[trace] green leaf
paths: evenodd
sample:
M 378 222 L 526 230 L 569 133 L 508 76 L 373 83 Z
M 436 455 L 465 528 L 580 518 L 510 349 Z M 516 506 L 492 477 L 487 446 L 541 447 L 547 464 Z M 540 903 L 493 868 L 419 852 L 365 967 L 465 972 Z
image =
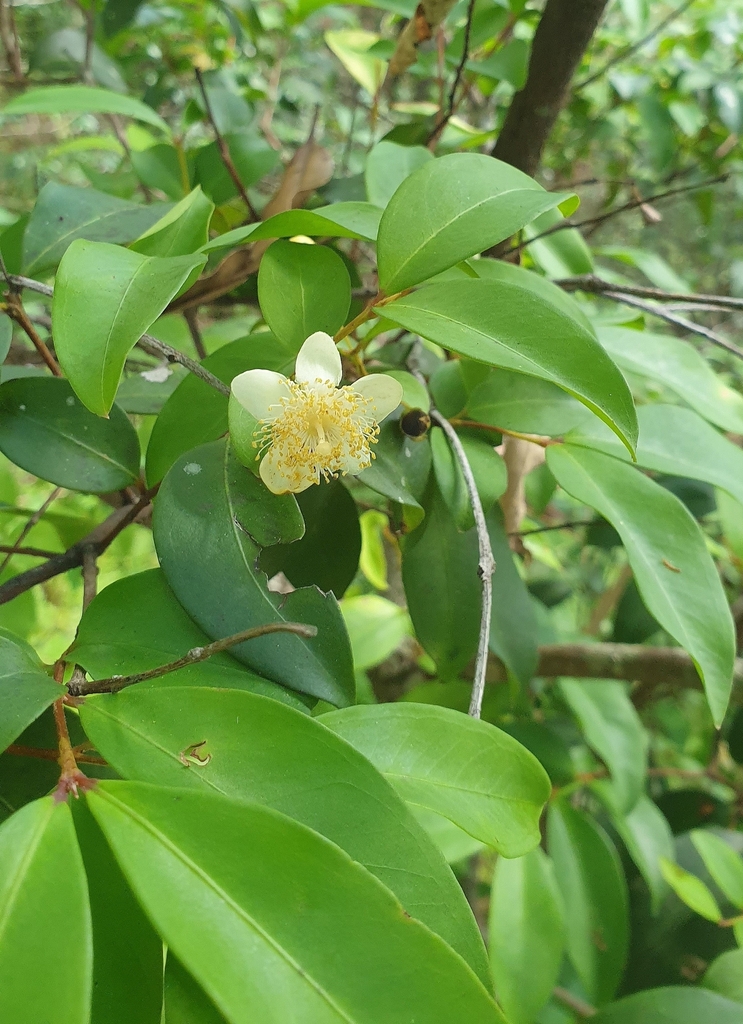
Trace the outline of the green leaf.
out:
M 307 825 L 341 847 L 392 890 L 408 911 L 446 939 L 469 963 L 483 980 L 488 976 L 486 956 L 474 920 L 453 876 L 395 792 L 360 754 L 316 721 L 267 699 L 242 692 L 219 692 L 196 686 L 174 690 L 145 690 L 137 685 L 113 697 L 89 697 L 82 710 L 86 730 L 96 746 L 123 776 L 140 781 L 205 790 L 262 803 Z M 182 752 L 205 738 L 199 753 L 205 763 L 184 765 Z M 301 771 L 286 772 L 289 764 L 303 765 Z
M 436 484 L 431 482 L 424 501 L 426 518 L 405 540 L 402 553 L 402 575 L 408 607 L 417 639 L 436 663 L 438 673 L 445 679 L 456 677 L 465 667 L 477 651 L 482 597 L 482 586 L 477 573 L 479 553 L 476 531 L 460 532 Z
M 525 289 L 559 309 L 563 314 L 594 334 L 594 329 L 589 319 L 584 312 L 582 306 L 567 292 L 551 281 L 535 272 L 514 264 L 498 259 L 483 258 L 468 261 L 466 265 L 478 278 L 490 281 L 514 285 Z
M 340 705 L 353 699 L 355 692 L 350 646 L 338 605 L 332 594 L 324 595 L 314 588 L 302 588 L 286 596 L 268 592 L 265 574 L 255 568 L 260 548 L 280 541 L 287 542 L 302 535 L 303 524 L 293 495 L 271 495 L 260 480 L 234 461 L 224 440 L 197 448 L 180 458 L 166 475 L 155 502 L 154 529 L 155 546 L 167 579 L 178 600 L 204 631 L 214 639 L 269 622 L 308 622 L 319 628 L 317 637 L 309 639 L 275 633 L 230 649 L 237 659 L 260 674 L 300 692 L 310 694 Z
M 208 794 L 129 783 L 102 783 L 87 799 L 132 886 L 165 941 L 231 1024 L 294 1018 L 298 1024 L 326 1024 L 341 1020 L 362 1024 L 398 1017 L 445 1024 L 465 1019 L 491 1024 L 504 1019 L 470 969 L 440 938 L 406 915 L 388 890 L 338 848 L 313 831 L 272 810 Z
M 492 369 L 484 379 L 474 386 L 467 399 L 467 414 L 472 420 L 505 429 L 551 436 L 561 436 L 585 421 L 596 419 L 587 408 L 556 385 L 547 381 L 502 369 Z
M 173 595 L 161 570 L 153 569 L 117 580 L 98 594 L 85 611 L 79 624 L 73 647 L 75 660 L 95 679 L 138 673 L 162 666 L 209 642 L 209 637 L 191 620 Z M 153 680 L 138 683 L 138 687 L 165 687 L 191 685 L 224 689 L 244 689 L 273 698 L 301 710 L 307 710 L 301 700 L 291 692 L 249 671 L 226 651 Z
M 131 244 L 130 249 L 143 255 L 163 258 L 187 255 L 193 253 L 205 244 L 208 239 L 208 229 L 215 206 L 197 187 Z
M 380 224 L 378 242 L 379 285 L 388 294 L 404 290 L 504 240 L 542 213 L 569 199 L 567 194 L 548 193 L 532 179 L 512 166 L 483 154 L 461 153 L 446 156 L 425 164 L 403 181 L 388 204 Z
M 59 114 L 106 113 L 117 114 L 145 122 L 170 135 L 169 126 L 151 107 L 131 97 L 105 89 L 83 85 L 58 85 L 49 87 L 30 89 L 13 99 L 2 108 L 2 115 L 16 115 L 37 114 L 54 115 Z
M 371 204 L 359 202 L 344 202 L 312 211 L 299 209 L 277 214 L 266 220 L 232 230 L 214 239 L 202 248 L 202 252 L 208 253 L 226 248 L 232 248 L 250 241 L 288 237 L 298 235 L 360 238 L 375 241 L 380 214 L 379 209 Z
M 557 279 L 594 273 L 594 264 L 591 250 L 579 230 L 574 228 L 565 228 L 538 240 L 529 241 L 527 253 L 549 278 Z M 525 233 L 527 241 L 552 227 L 562 223 L 565 219 L 559 210 L 553 209 L 541 215 L 532 222 Z
M 743 910 L 743 859 L 729 844 L 713 833 L 705 830 L 696 829 L 691 832 L 691 839 L 712 878 L 723 893 L 737 909 Z
M 116 406 L 112 406 L 110 418 L 104 420 L 92 414 L 80 402 L 67 381 L 56 378 L 29 377 L 10 380 L 0 386 L 0 450 L 13 462 L 42 479 L 73 490 L 95 493 L 103 493 L 122 489 L 135 483 L 139 475 L 140 452 L 136 432 L 125 414 Z
M 295 587 L 317 586 L 323 592 L 332 591 L 339 600 L 351 584 L 357 572 L 361 547 L 361 536 L 357 506 L 348 491 L 338 479 L 308 488 L 296 497 L 305 525 L 305 531 L 302 537 L 290 544 L 283 544 L 263 549 L 259 565 L 269 578 L 281 571 Z
M 606 1008 L 591 1020 L 595 1024 L 664 1024 L 740 1024 L 741 1018 L 740 1005 L 715 993 L 686 986 L 680 987 L 669 987 L 647 990 L 624 998 Z
M 635 806 L 644 789 L 647 769 L 647 757 L 648 741 L 646 732 L 623 683 L 606 680 L 581 681 L 565 679 L 560 682 L 561 692 L 580 724 L 587 743 L 609 768 L 620 811 L 627 814 Z
M 143 206 L 102 193 L 90 188 L 81 188 L 49 182 L 41 190 L 23 235 L 23 272 L 32 276 L 37 276 L 56 267 L 71 242 L 81 238 L 101 242 L 124 244 L 130 243 L 160 219 L 172 206 L 167 203 L 154 203 Z
M 4 750 L 48 707 L 63 694 L 64 690 L 45 673 L 39 660 L 32 648 L 21 639 L 0 631 L 0 751 Z
M 503 518 L 500 508 L 496 506 L 486 518 L 492 550 L 496 563 L 496 570 L 493 576 L 493 607 L 491 619 L 490 650 L 499 657 L 522 686 L 526 687 L 537 669 L 538 657 L 538 628 L 532 599 L 522 578 L 519 573 L 504 529 Z
M 637 421 L 632 397 L 624 378 L 588 329 L 529 289 L 505 282 L 496 284 L 481 280 L 463 280 L 427 287 L 384 307 L 385 317 L 447 349 L 480 361 L 552 382 L 578 399 L 609 425 L 632 453 L 637 437 Z
M 13 327 L 13 323 L 7 315 L 0 315 L 0 363 L 3 363 L 9 352 L 12 341 Z
M 352 649 L 355 669 L 361 671 L 377 665 L 386 660 L 397 648 L 406 636 L 411 635 L 411 625 L 406 610 L 393 602 L 375 594 L 364 594 L 347 598 L 342 602 L 341 609 L 349 635 Z
M 158 415 L 178 385 L 189 374 L 185 367 L 161 367 L 154 371 L 144 371 L 123 378 L 116 393 L 116 404 L 127 413 L 146 415 Z
M 332 336 L 346 321 L 351 299 L 351 282 L 345 265 L 339 255 L 325 246 L 301 244 L 278 240 L 270 246 L 261 261 L 258 277 L 258 295 L 262 313 L 270 328 L 282 343 L 296 351 L 311 334 L 322 331 Z
M 638 465 L 658 472 L 705 481 L 725 490 L 739 501 L 743 502 L 743 453 L 738 446 L 728 441 L 703 418 L 691 410 L 676 405 L 648 404 L 638 408 L 638 421 L 640 432 L 636 453 Z M 585 421 L 568 435 L 567 440 L 572 444 L 584 445 L 623 459 L 626 454 L 599 421 Z
M 660 866 L 664 878 L 681 900 L 696 913 L 710 921 L 717 922 L 722 919 L 722 914 L 712 893 L 705 883 L 698 877 L 668 859 L 661 857 Z
M 442 428 L 436 426 L 430 432 L 430 438 L 434 472 L 439 489 L 460 530 L 465 531 L 474 526 L 474 514 L 461 467 Z M 499 497 L 505 492 L 507 484 L 507 473 L 505 463 L 499 454 L 495 452 L 492 442 L 485 437 L 472 434 L 460 434 L 460 440 L 474 477 L 480 499 L 485 512 L 490 511 Z
M 379 439 L 374 451 L 376 457 L 368 469 L 359 474 L 358 479 L 367 486 L 402 506 L 404 525 L 411 531 L 419 525 L 424 516 L 424 511 L 419 501 L 426 484 L 431 466 L 431 448 L 427 440 L 418 442 L 403 435 L 398 422 L 389 420 L 381 426 Z
M 0 827 L 0 1019 L 18 1024 L 40 1024 L 43 1020 L 58 1024 L 88 1024 L 92 981 L 92 942 L 90 912 L 84 869 L 68 803 L 55 803 L 50 796 L 24 806 Z
M 629 933 L 628 899 L 625 878 L 615 849 L 601 827 L 584 812 L 574 808 L 564 800 L 556 800 L 550 806 L 548 817 L 548 848 L 554 864 L 556 879 L 566 907 L 565 923 L 568 954 L 591 1001 L 600 1006 L 611 1000 L 621 980 L 627 956 Z
M 184 183 L 184 171 L 178 151 L 175 146 L 167 144 L 157 144 L 141 150 L 131 150 L 128 155 L 135 173 L 140 182 L 149 189 L 157 189 L 173 200 L 181 200 L 188 189 L 188 175 Z
M 361 29 L 352 28 L 324 32 L 324 38 L 327 45 L 344 66 L 349 75 L 361 85 L 372 98 L 377 96 L 385 79 L 387 62 L 368 52 L 380 39 L 378 34 Z
M 396 787 L 401 796 L 412 804 L 422 806 L 445 816 L 469 834 L 509 857 L 519 857 L 539 843 L 539 818 L 551 791 L 548 776 L 537 760 L 514 739 L 492 725 L 448 708 L 416 703 L 397 703 L 374 706 L 359 705 L 322 716 L 322 722 L 362 752 Z
M 743 433 L 743 396 L 724 384 L 714 373 L 703 357 L 688 343 L 672 336 L 620 327 L 608 327 L 597 325 L 597 333 L 602 345 L 621 369 L 646 377 L 673 391 L 701 415 L 723 429 L 736 433 Z
M 714 720 L 719 725 L 723 718 L 731 690 L 735 647 L 733 623 L 721 582 L 698 525 L 681 501 L 667 490 L 623 462 L 597 452 L 568 445 L 554 445 L 547 450 L 547 463 L 560 484 L 574 497 L 595 509 L 617 529 L 624 544 L 643 602 L 665 630 L 685 648 L 694 661 L 702 679 Z
M 242 185 L 247 189 L 275 169 L 279 161 L 279 154 L 269 146 L 254 132 L 250 131 L 228 132 L 223 138 Z M 200 184 L 207 196 L 218 205 L 227 203 L 239 194 L 233 179 L 227 170 L 216 141 L 196 150 L 194 165 L 194 176 L 196 183 Z
M 707 970 L 701 983 L 706 988 L 737 1003 L 743 1003 L 743 947 L 724 952 L 714 960 Z
M 489 950 L 497 998 L 512 1024 L 530 1024 L 549 999 L 559 976 L 565 944 L 564 908 L 551 863 L 541 848 L 537 847 L 529 853 L 517 859 L 498 858 L 493 878 L 489 917 Z
M 221 437 L 228 430 L 228 398 L 196 376 L 189 374 L 179 385 L 165 404 L 155 423 L 147 449 L 146 462 L 146 478 L 150 486 L 160 481 L 168 470 L 181 455 L 198 445 Z M 228 385 L 235 376 L 248 369 L 264 368 L 287 374 L 293 370 L 296 351 L 287 349 L 269 332 L 259 332 L 227 344 L 203 360 L 203 366 Z
M 419 823 L 442 853 L 448 864 L 458 864 L 484 849 L 484 844 L 469 835 L 455 825 L 447 818 L 434 812 L 416 805 L 411 805 L 410 809 Z
M 165 966 L 163 1024 L 225 1024 L 225 1020 L 197 983 L 170 951 Z
M 109 1024 L 160 1024 L 163 996 L 162 943 L 139 906 L 85 802 L 76 799 L 72 805 L 74 824 L 82 856 L 89 895 L 94 953 L 91 1021 Z
M 52 310 L 53 331 L 58 358 L 75 391 L 86 406 L 99 416 L 106 416 L 112 406 L 127 356 L 138 340 L 163 311 L 194 268 L 204 265 L 205 258 L 198 254 L 166 258 L 148 257 L 117 246 L 79 239 L 71 244 L 62 259 L 56 277 Z
M 367 157 L 364 175 L 367 195 L 370 202 L 380 207 L 384 208 L 402 182 L 421 166 L 433 159 L 431 152 L 425 146 L 403 146 L 383 139 L 372 148 Z

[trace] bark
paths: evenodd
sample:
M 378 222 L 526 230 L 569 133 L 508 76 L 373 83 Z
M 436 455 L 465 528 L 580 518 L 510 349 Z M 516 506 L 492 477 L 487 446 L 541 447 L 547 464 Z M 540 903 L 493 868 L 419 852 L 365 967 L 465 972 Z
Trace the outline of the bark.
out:
M 534 176 L 539 166 L 543 150 L 566 98 L 569 85 L 607 4 L 607 0 L 548 0 L 534 37 L 526 85 L 514 97 L 491 155 Z

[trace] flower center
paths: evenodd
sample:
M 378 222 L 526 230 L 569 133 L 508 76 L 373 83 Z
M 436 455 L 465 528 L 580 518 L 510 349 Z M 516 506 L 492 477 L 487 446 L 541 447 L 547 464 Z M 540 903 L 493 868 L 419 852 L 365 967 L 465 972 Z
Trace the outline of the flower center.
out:
M 279 412 L 272 418 L 261 421 L 255 444 L 262 451 L 272 447 L 272 458 L 279 462 L 287 476 L 298 484 L 311 480 L 316 483 L 340 474 L 357 473 L 370 465 L 374 456 L 370 447 L 378 440 L 379 428 L 369 410 L 370 400 L 351 388 L 336 388 L 332 382 L 319 380 L 310 385 L 287 381 L 291 395 L 281 399 Z

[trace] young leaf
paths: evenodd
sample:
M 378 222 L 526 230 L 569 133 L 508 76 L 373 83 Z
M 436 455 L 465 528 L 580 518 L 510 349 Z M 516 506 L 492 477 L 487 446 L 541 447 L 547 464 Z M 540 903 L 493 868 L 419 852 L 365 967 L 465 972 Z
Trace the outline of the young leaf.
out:
M 548 1000 L 559 977 L 565 942 L 564 910 L 560 893 L 555 881 L 552 864 L 541 848 L 537 847 L 523 857 L 510 860 L 499 858 L 494 871 L 489 914 L 489 950 L 497 998 L 512 1024 L 530 1024 Z
M 0 631 L 0 751 L 4 750 L 48 707 L 65 692 L 46 672 L 32 648 L 24 640 Z
M 149 106 L 131 97 L 106 89 L 84 85 L 57 85 L 48 87 L 30 89 L 12 99 L 1 111 L 5 115 L 43 114 L 48 115 L 61 114 L 102 113 L 117 114 L 145 122 L 169 134 L 170 130 L 166 122 Z
M 658 621 L 691 655 L 700 673 L 715 722 L 719 725 L 723 719 L 731 688 L 735 647 L 733 623 L 721 582 L 698 525 L 679 499 L 641 473 L 621 461 L 596 452 L 566 444 L 553 446 L 547 450 L 547 463 L 560 484 L 574 497 L 595 509 L 617 529 L 623 541 L 643 601 Z
M 696 913 L 710 921 L 717 922 L 722 919 L 722 914 L 712 893 L 704 882 L 698 877 L 665 858 L 661 858 L 660 863 L 662 873 L 664 878 L 682 901 Z
M 637 420 L 631 393 L 620 371 L 607 355 L 590 330 L 579 320 L 568 317 L 561 307 L 555 306 L 533 290 L 514 283 L 497 283 L 484 280 L 463 280 L 428 286 L 383 307 L 385 318 L 450 350 L 482 362 L 550 381 L 577 398 L 609 426 L 632 453 L 637 439 Z
M 712 1024 L 740 1024 L 741 1018 L 740 1004 L 715 993 L 685 985 L 681 987 L 664 987 L 636 993 L 608 1006 L 592 1019 L 592 1024 L 666 1024 Z
M 554 864 L 557 882 L 566 908 L 566 933 L 568 954 L 592 1003 L 603 1005 L 611 1000 L 621 980 L 627 956 L 629 935 L 628 899 L 625 878 L 615 849 L 601 827 L 584 812 L 574 808 L 563 799 L 550 804 L 548 823 L 548 848 Z
M 406 916 L 390 891 L 331 842 L 276 811 L 210 794 L 120 782 L 104 783 L 88 795 L 89 803 L 126 875 L 162 937 L 231 1024 L 252 1024 L 257 1020 L 294 1020 L 299 1024 L 326 1024 L 344 1019 L 349 1024 L 372 1024 L 397 1017 L 425 1020 L 429 1024 L 453 1024 L 464 1019 L 490 1024 L 502 1024 L 503 1017 L 466 963 L 426 927 Z
M 0 1020 L 22 1024 L 38 1024 L 42 1021 L 52 1021 L 56 1024 L 88 1024 L 91 998 L 93 956 L 90 912 L 85 874 L 68 803 L 55 803 L 52 797 L 45 797 L 23 807 L 0 827 Z
M 406 289 L 504 240 L 540 214 L 572 198 L 566 194 L 548 193 L 532 179 L 512 166 L 483 154 L 457 153 L 427 162 L 402 182 L 387 206 L 379 227 L 378 260 L 380 286 L 388 295 Z
M 52 311 L 53 330 L 58 358 L 75 391 L 86 406 L 99 416 L 106 416 L 112 406 L 127 356 L 140 337 L 162 312 L 195 267 L 203 266 L 206 258 L 198 254 L 167 258 L 149 257 L 110 244 L 78 240 L 70 245 L 61 261 L 56 278 Z
M 712 832 L 696 829 L 690 833 L 692 841 L 714 881 L 724 894 L 737 909 L 743 910 L 743 859 L 731 846 Z
M 229 231 L 210 241 L 202 248 L 202 252 L 209 253 L 259 240 L 290 237 L 297 235 L 360 238 L 373 241 L 376 237 L 381 211 L 370 203 L 349 202 L 335 204 L 312 211 L 299 209 L 279 213 L 265 220 Z
M 338 605 L 332 594 L 326 596 L 314 588 L 302 588 L 285 596 L 269 592 L 265 575 L 256 566 L 261 547 L 300 538 L 305 528 L 293 495 L 274 495 L 231 457 L 225 440 L 196 448 L 178 460 L 168 473 L 155 500 L 154 541 L 166 578 L 177 599 L 205 632 L 214 639 L 269 622 L 308 622 L 319 628 L 317 637 L 309 639 L 275 633 L 232 648 L 232 655 L 258 673 L 294 689 L 342 705 L 353 699 L 355 692 L 350 646 Z
M 346 322 L 351 299 L 351 285 L 349 275 L 345 265 L 336 252 L 324 246 L 301 244 L 277 239 L 267 250 L 261 261 L 258 277 L 258 295 L 262 313 L 271 330 L 282 343 L 294 351 L 298 351 L 305 339 L 319 330 L 332 335 Z
M 133 485 L 139 477 L 140 452 L 137 434 L 127 417 L 116 405 L 111 408 L 109 418 L 105 420 L 94 415 L 83 406 L 65 379 L 28 377 L 8 381 L 0 386 L 0 449 L 11 461 L 42 479 L 70 489 L 91 493 L 106 493 Z
M 539 816 L 551 792 L 548 776 L 535 757 L 514 739 L 492 725 L 447 708 L 424 704 L 397 703 L 374 706 L 359 705 L 322 716 L 322 722 L 362 752 L 395 786 L 406 801 L 440 813 L 474 837 L 508 857 L 519 857 L 539 843 Z
M 113 697 L 89 697 L 81 710 L 88 735 L 107 759 L 126 779 L 198 789 L 262 803 L 312 828 L 342 848 L 392 890 L 408 912 L 444 938 L 467 962 L 484 982 L 488 977 L 487 959 L 476 924 L 456 880 L 393 789 L 359 753 L 316 721 L 262 697 L 195 686 L 170 690 L 146 690 L 137 685 Z M 196 737 L 207 737 L 189 761 L 184 751 L 192 749 Z M 301 771 L 286 771 L 291 764 L 304 766 Z
M 207 242 L 210 221 L 214 210 L 214 205 L 197 187 L 131 244 L 130 249 L 143 255 L 165 258 L 185 255 L 194 253 Z
M 619 809 L 623 813 L 629 813 L 636 804 L 644 789 L 647 767 L 647 754 L 648 740 L 644 728 L 623 683 L 606 680 L 579 681 L 565 679 L 560 682 L 561 692 L 580 724 L 587 743 L 605 763 L 610 771 Z

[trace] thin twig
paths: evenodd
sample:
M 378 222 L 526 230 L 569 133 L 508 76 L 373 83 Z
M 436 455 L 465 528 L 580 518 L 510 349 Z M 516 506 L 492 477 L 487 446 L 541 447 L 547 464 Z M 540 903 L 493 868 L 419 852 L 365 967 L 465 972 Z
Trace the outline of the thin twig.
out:
M 554 439 L 540 435 L 530 434 L 480 422 L 459 418 L 453 418 L 449 420 L 452 426 L 484 430 L 527 441 L 545 448 L 559 442 Z
M 92 72 L 92 63 L 94 47 L 96 12 L 96 0 L 90 0 L 88 8 L 83 10 L 86 25 L 84 61 L 82 71 L 82 79 L 85 83 L 90 85 L 94 84 L 94 78 Z
M 25 81 L 18 37 L 14 16 L 12 3 L 8 0 L 0 0 L 0 38 L 6 53 L 7 63 L 13 75 L 13 85 L 23 85 Z
M 53 288 L 35 280 L 21 275 L 8 274 L 6 279 L 11 286 L 20 289 L 26 288 L 27 289 L 49 297 L 53 297 Z
M 557 986 L 553 988 L 552 994 L 554 998 L 582 1018 L 590 1018 L 597 1014 L 597 1009 L 561 986 Z
M 19 547 L 15 545 L 0 545 L 0 553 L 5 554 L 10 554 L 24 556 L 46 558 L 54 557 L 59 553 L 50 550 L 33 547 L 23 546 Z
M 710 307 L 743 311 L 743 299 L 729 296 L 721 296 L 702 293 L 689 293 L 669 292 L 657 288 L 611 283 L 595 275 L 584 275 L 576 277 L 559 279 L 554 282 L 566 291 L 583 291 L 595 294 L 601 294 L 608 291 L 645 298 L 653 299 L 664 302 L 681 302 L 696 306 L 706 305 Z
M 31 747 L 15 744 L 11 744 L 3 753 L 15 756 L 35 758 L 43 760 L 58 761 L 59 755 L 58 750 Z M 73 748 L 73 752 L 76 762 L 100 765 L 107 765 L 108 762 L 102 758 L 80 752 L 77 748 Z
M 678 17 L 693 4 L 695 0 L 686 0 L 682 4 L 654 26 L 654 28 L 638 41 L 629 45 L 621 50 L 594 73 L 575 86 L 573 91 L 578 92 L 601 77 L 614 66 L 623 61 L 641 48 L 650 41 L 669 24 Z
M 208 355 L 199 329 L 197 312 L 195 307 L 190 307 L 184 311 L 184 315 L 198 358 L 201 360 L 205 359 Z
M 478 541 L 479 555 L 478 573 L 482 583 L 483 593 L 480 630 L 470 704 L 468 714 L 476 719 L 480 717 L 487 673 L 492 607 L 492 576 L 496 567 L 484 512 L 473 473 L 464 449 L 456 432 L 450 422 L 432 407 L 430 414 L 431 419 L 443 429 L 450 443 L 462 471 L 475 520 Z
M 76 697 L 99 693 L 115 693 L 128 686 L 162 676 L 203 661 L 236 645 L 270 634 L 281 632 L 291 633 L 307 639 L 317 636 L 317 627 L 305 624 L 279 622 L 281 623 L 269 623 L 247 629 L 228 637 L 213 642 L 203 647 L 194 648 L 180 658 L 151 670 L 126 676 L 114 676 L 107 679 L 77 682 L 72 679 L 68 685 L 70 695 Z
M 507 536 L 523 537 L 541 533 L 565 529 L 570 529 L 588 526 L 592 525 L 593 520 L 581 520 L 577 521 L 572 521 L 519 531 L 509 532 Z
M 27 315 L 23 306 L 18 285 L 14 284 L 14 277 L 8 273 L 4 260 L 0 253 L 0 271 L 9 287 L 9 293 L 6 305 L 6 312 L 9 317 L 19 324 L 30 339 L 47 366 L 55 376 L 62 376 L 62 372 L 56 360 L 44 342 L 39 336 Z
M 13 546 L 8 548 L 6 556 L 0 565 L 0 575 L 4 571 L 14 554 L 20 553 L 22 543 L 31 530 L 42 518 L 50 506 L 62 492 L 62 487 L 56 487 L 45 500 L 41 506 L 29 516 Z
M 222 161 L 228 173 L 246 206 L 253 221 L 259 221 L 259 217 L 251 202 L 230 154 L 229 149 L 216 123 L 200 69 L 196 68 L 195 73 L 205 107 L 207 118 L 214 132 L 217 145 Z
M 429 147 L 436 143 L 455 111 L 456 107 L 456 95 L 469 55 L 470 39 L 475 6 L 475 0 L 469 0 L 464 31 L 462 55 L 454 76 L 449 95 L 447 111 L 431 132 L 427 141 Z

